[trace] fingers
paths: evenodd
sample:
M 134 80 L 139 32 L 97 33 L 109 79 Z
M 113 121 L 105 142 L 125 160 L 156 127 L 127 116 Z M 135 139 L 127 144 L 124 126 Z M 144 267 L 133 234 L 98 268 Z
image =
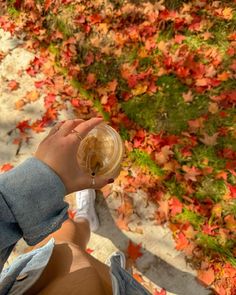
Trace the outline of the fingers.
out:
M 81 140 L 81 138 L 84 138 L 91 130 L 102 122 L 103 122 L 103 119 L 101 118 L 92 118 L 92 119 L 85 121 L 84 122 L 79 124 L 70 131 L 74 130 L 74 132 L 68 135 L 71 136 L 76 137 L 78 140 L 78 144 Z
M 60 128 L 57 132 L 58 135 L 60 136 L 64 136 L 64 137 L 71 133 L 72 130 L 83 122 L 85 120 L 80 119 L 77 119 L 73 120 L 69 120 L 62 124 Z
M 48 134 L 48 136 L 50 136 L 56 133 L 60 128 L 63 124 L 63 122 L 59 122 L 57 123 L 53 126 Z

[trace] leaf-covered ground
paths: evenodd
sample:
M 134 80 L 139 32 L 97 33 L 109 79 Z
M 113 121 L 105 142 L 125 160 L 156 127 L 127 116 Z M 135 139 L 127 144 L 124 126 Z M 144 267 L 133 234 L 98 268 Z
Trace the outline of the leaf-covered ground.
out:
M 10 0 L 0 4 L 0 27 L 16 35 L 25 36 L 25 47 L 38 55 L 27 70 L 28 75 L 34 77 L 41 72 L 47 78 L 34 82 L 38 91 L 31 91 L 14 105 L 19 111 L 26 105 L 38 99 L 39 93 L 43 93 L 45 110 L 40 120 L 23 120 L 16 125 L 14 143 L 20 147 L 30 140 L 29 130 L 39 133 L 56 121 L 60 112 L 66 109 L 72 109 L 77 116 L 85 119 L 101 113 L 111 125 L 119 131 L 125 143 L 126 155 L 123 165 L 123 170 L 117 182 L 125 193 L 134 192 L 139 189 L 143 190 L 157 206 L 155 218 L 158 224 L 168 222 L 176 242 L 176 249 L 184 252 L 188 260 L 198 272 L 198 278 L 218 294 L 236 294 L 236 132 L 235 128 L 236 76 L 236 1 L 152 1 L 104 0 L 91 1 L 77 0 Z M 128 230 L 129 212 L 132 208 L 132 203 L 126 201 L 120 210 L 122 228 Z M 19 86 L 15 80 L 10 80 L 8 86 L 11 91 L 15 91 Z M 7 163 L 1 167 L 2 172 L 10 169 L 11 165 Z M 4 54 L 0 54 L 0 60 L 4 58 Z

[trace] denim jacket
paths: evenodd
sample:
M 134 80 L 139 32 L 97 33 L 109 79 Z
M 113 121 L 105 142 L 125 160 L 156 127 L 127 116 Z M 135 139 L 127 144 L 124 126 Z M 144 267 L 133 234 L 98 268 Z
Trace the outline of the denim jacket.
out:
M 66 193 L 65 186 L 57 174 L 45 164 L 39 160 L 32 157 L 27 160 L 17 167 L 1 175 L 0 176 L 0 273 L 2 270 L 3 266 L 17 241 L 22 237 L 26 241 L 28 245 L 35 245 L 61 226 L 62 222 L 67 219 L 67 213 L 68 205 L 63 199 Z

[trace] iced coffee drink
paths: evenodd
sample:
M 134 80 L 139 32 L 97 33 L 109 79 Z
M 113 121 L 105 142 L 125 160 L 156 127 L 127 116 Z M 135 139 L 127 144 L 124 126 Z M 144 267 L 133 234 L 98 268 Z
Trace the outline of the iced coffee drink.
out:
M 81 141 L 78 151 L 78 161 L 82 170 L 86 173 L 92 176 L 103 176 L 106 178 L 115 178 L 119 174 L 120 166 L 122 159 L 124 151 L 123 143 L 119 135 L 113 128 L 106 124 L 102 123 L 89 132 L 87 136 Z

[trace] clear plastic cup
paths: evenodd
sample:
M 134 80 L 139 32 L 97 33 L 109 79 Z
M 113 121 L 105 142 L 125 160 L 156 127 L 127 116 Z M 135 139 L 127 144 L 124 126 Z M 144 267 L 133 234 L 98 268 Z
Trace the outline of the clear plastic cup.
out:
M 93 176 L 102 176 L 107 179 L 114 178 L 119 175 L 121 163 L 124 153 L 124 148 L 123 143 L 119 134 L 111 127 L 105 123 L 101 123 L 89 132 L 85 138 L 81 142 L 79 147 L 77 156 L 79 164 L 82 170 L 87 174 Z

